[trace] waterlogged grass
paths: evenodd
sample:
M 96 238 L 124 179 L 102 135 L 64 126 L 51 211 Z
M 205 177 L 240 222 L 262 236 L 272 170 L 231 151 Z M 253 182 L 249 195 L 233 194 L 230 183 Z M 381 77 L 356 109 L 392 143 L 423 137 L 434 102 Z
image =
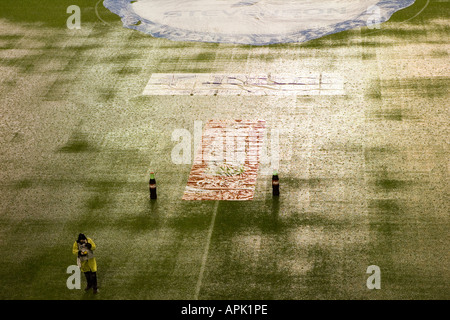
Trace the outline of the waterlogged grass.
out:
M 404 187 L 406 184 L 404 181 L 395 179 L 378 179 L 380 180 L 376 180 L 375 185 L 380 188 L 388 190 L 392 190 Z
M 131 75 L 135 75 L 140 73 L 141 72 L 141 68 L 139 67 L 130 67 L 126 66 L 128 67 L 123 67 L 116 70 L 113 72 L 115 73 L 122 76 Z
M 410 95 L 420 96 L 421 97 L 426 96 L 430 98 L 436 98 L 443 97 L 448 94 L 448 88 L 450 81 L 448 78 L 440 77 L 435 77 L 431 78 L 418 78 L 382 81 L 378 80 L 373 81 L 365 96 L 370 99 L 381 100 L 383 96 L 389 97 L 390 96 L 394 96 L 402 92 L 406 92 Z M 401 109 L 394 109 L 396 110 L 391 110 L 384 114 L 379 114 L 379 116 L 384 116 L 389 118 L 401 120 Z
M 29 179 L 22 179 L 14 184 L 14 188 L 19 189 L 25 189 L 29 188 L 33 186 L 33 182 Z
M 446 50 L 434 50 L 431 55 L 434 57 L 438 58 L 447 57 L 449 56 L 449 52 Z
M 401 109 L 393 109 L 389 110 L 384 110 L 376 112 L 373 115 L 375 119 L 381 119 L 395 121 L 402 121 L 404 117 Z
M 361 55 L 362 60 L 372 60 L 376 59 L 376 54 L 370 53 L 362 53 L 362 57 Z
M 352 30 L 305 43 L 261 47 L 172 41 L 154 38 L 122 27 L 120 19 L 99 5 L 100 16 L 114 26 L 104 25 L 95 14 L 95 1 L 2 1 L 0 5 L 0 15 L 23 29 L 0 36 L 1 43 L 8 51 L 1 63 L 5 70 L 1 94 L 5 125 L 2 132 L 6 144 L 1 156 L 3 179 L 0 189 L 3 264 L 12 267 L 0 271 L 1 299 L 192 299 L 195 291 L 211 226 L 212 233 L 199 297 L 207 299 L 355 299 L 448 298 L 448 276 L 440 258 L 449 250 L 442 239 L 448 230 L 445 182 L 447 155 L 442 145 L 445 122 L 441 116 L 449 82 L 447 77 L 396 77 L 378 70 L 396 47 L 421 42 L 434 45 L 416 59 L 440 64 L 449 53 L 437 43 L 447 40 L 426 39 L 428 35 L 439 35 L 449 28 L 435 22 L 446 18 L 448 3 L 434 1 L 423 13 L 407 24 L 397 24 L 419 12 L 425 0 L 396 14 L 379 32 Z M 192 130 L 194 121 L 218 118 L 234 119 L 264 117 L 271 126 L 280 127 L 282 158 L 280 170 L 281 197 L 272 199 L 270 176 L 259 176 L 254 202 L 187 202 L 181 200 L 191 166 L 171 163 L 173 129 Z M 349 79 L 349 85 L 361 85 L 361 93 L 350 88 L 347 97 L 303 97 L 273 101 L 265 97 L 145 97 L 139 96 L 152 72 L 242 72 L 264 68 L 292 72 L 327 71 L 345 65 L 364 69 L 361 79 Z M 65 268 L 76 263 L 71 247 L 79 232 L 84 232 L 97 243 L 98 276 L 101 293 L 97 297 L 67 288 Z M 67 6 L 75 4 L 82 8 L 83 33 L 66 33 Z M 383 271 L 383 290 L 369 292 L 365 286 L 367 265 L 378 264 Z M 158 201 L 148 201 L 148 170 L 157 170 Z M 419 123 L 409 115 L 428 106 L 430 117 L 422 115 Z
M 98 22 L 99 20 L 95 12 L 95 6 L 98 1 L 94 0 L 60 0 L 56 1 L 50 0 L 35 1 L 31 0 L 16 1 L 12 0 L 3 0 L 0 5 L 0 17 L 15 22 L 21 22 L 41 24 L 44 23 L 46 26 L 60 28 L 66 28 L 66 21 L 71 14 L 67 14 L 67 8 L 72 5 L 76 5 L 80 7 L 81 11 L 82 22 L 87 23 Z M 103 7 L 101 2 L 98 7 L 102 19 L 107 22 L 114 22 L 121 21 L 119 17 L 113 14 L 108 10 Z
M 448 89 L 450 82 L 450 78 L 435 77 L 430 79 L 417 78 L 413 79 L 405 79 L 400 82 L 396 83 L 386 82 L 385 86 L 390 88 L 391 90 L 396 91 L 404 90 L 412 94 L 420 96 L 428 96 L 429 98 L 442 97 L 448 94 Z
M 203 62 L 207 62 L 214 61 L 215 57 L 216 57 L 216 53 L 214 52 L 203 52 L 195 56 L 194 61 Z
M 365 94 L 366 98 L 378 100 L 382 99 L 382 92 L 381 81 L 379 79 L 372 81 L 371 85 L 367 90 Z
M 124 64 L 130 61 L 138 59 L 141 57 L 139 54 L 133 53 L 128 53 L 126 54 L 119 54 L 109 58 L 104 59 L 104 62 L 108 63 L 119 64 Z
M 58 152 L 70 153 L 89 152 L 96 151 L 97 149 L 94 145 L 94 144 L 90 142 L 88 137 L 87 134 L 77 131 L 75 131 L 67 142 L 66 144 L 59 148 Z

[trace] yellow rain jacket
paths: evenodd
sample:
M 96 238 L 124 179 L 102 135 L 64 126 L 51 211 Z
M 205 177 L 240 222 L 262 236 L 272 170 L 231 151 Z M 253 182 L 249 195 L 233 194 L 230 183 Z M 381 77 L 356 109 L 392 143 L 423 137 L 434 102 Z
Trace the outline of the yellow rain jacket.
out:
M 84 272 L 97 272 L 97 266 L 95 257 L 93 257 L 89 259 L 81 262 L 81 271 Z M 78 248 L 78 244 L 75 240 L 75 242 L 73 245 L 73 254 L 78 256 L 79 246 Z M 87 238 L 88 243 L 92 245 L 90 250 L 92 251 L 96 249 L 96 244 L 91 240 L 93 239 Z

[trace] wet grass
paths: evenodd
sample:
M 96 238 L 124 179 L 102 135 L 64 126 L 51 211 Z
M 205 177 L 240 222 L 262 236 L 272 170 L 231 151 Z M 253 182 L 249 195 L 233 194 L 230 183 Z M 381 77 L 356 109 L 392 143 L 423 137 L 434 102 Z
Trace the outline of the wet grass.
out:
M 107 63 L 120 64 L 124 64 L 129 62 L 130 61 L 139 59 L 141 56 L 141 55 L 133 53 L 128 53 L 126 54 L 120 54 L 113 56 L 114 57 L 104 59 L 103 61 Z
M 249 54 L 247 53 L 237 53 L 239 54 L 234 54 L 232 58 L 235 61 L 247 61 L 248 57 L 249 59 Z
M 414 95 L 422 97 L 426 96 L 430 98 L 437 98 L 446 96 L 448 93 L 448 88 L 450 81 L 450 79 L 445 77 L 436 77 L 432 78 L 406 78 L 399 80 L 387 80 L 385 81 L 375 80 L 367 91 L 365 95 L 367 99 L 381 100 L 384 96 L 389 97 L 396 96 L 400 93 L 404 93 L 406 92 L 410 95 Z M 402 111 L 399 109 L 393 109 L 382 114 L 377 115 L 378 117 L 393 120 L 402 120 Z
M 12 41 L 4 41 L 6 42 L 1 45 L 0 44 L 0 49 L 5 50 L 17 48 L 15 47 L 17 46 L 16 42 Z
M 44 23 L 46 26 L 60 28 L 66 28 L 66 22 L 70 14 L 66 13 L 67 8 L 72 5 L 76 5 L 80 7 L 81 11 L 82 21 L 84 23 L 100 21 L 99 20 L 95 13 L 95 7 L 96 1 L 88 0 L 62 0 L 58 1 L 48 0 L 43 0 L 38 2 L 31 0 L 16 1 L 12 0 L 2 0 L 0 8 L 0 17 L 5 18 L 11 21 L 33 23 Z M 99 6 L 99 12 L 101 15 L 102 19 L 108 22 L 114 22 L 121 21 L 119 17 L 113 14 L 102 6 Z
M 69 153 L 84 152 L 91 151 L 92 149 L 90 143 L 86 140 L 82 138 L 75 138 L 70 141 L 65 145 L 58 150 L 61 152 Z
M 115 97 L 117 93 L 115 88 L 108 88 L 106 89 L 100 90 L 99 96 L 102 101 L 107 102 L 111 100 Z
M 75 131 L 72 135 L 65 145 L 64 145 L 57 150 L 60 152 L 67 153 L 71 153 L 90 152 L 97 151 L 97 149 L 88 139 L 87 134 L 81 132 Z
M 433 52 L 432 50 L 431 56 L 437 58 L 444 58 L 449 56 L 449 52 L 446 50 L 434 50 Z
M 401 121 L 404 119 L 402 109 L 392 109 L 390 110 L 385 110 L 376 112 L 371 116 L 375 119 L 380 120 Z
M 85 51 L 94 50 L 101 48 L 101 45 L 99 44 L 78 44 L 74 45 L 68 45 L 64 47 L 64 50 L 69 51 L 67 52 L 76 51 L 77 55 L 80 54 L 84 53 Z M 53 45 L 49 44 L 51 46 L 50 48 L 54 49 L 58 49 L 59 47 L 52 46 Z
M 36 139 L 14 157 L 17 167 L 9 173 L 18 175 L 5 184 L 5 206 L 17 215 L 3 215 L 0 225 L 5 232 L 1 244 L 7 268 L 0 272 L 1 299 L 92 299 L 90 295 L 66 289 L 65 267 L 76 263 L 70 249 L 75 237 L 81 230 L 93 237 L 98 246 L 99 280 L 104 289 L 99 299 L 154 299 L 191 298 L 196 283 L 215 203 L 181 202 L 179 198 L 190 168 L 170 165 L 170 131 L 172 127 L 183 127 L 195 117 L 205 118 L 215 114 L 208 108 L 195 109 L 201 98 L 189 104 L 180 98 L 162 97 L 137 97 L 130 99 L 131 103 L 114 104 L 124 75 L 130 79 L 141 72 L 141 68 L 126 65 L 147 56 L 147 47 L 163 50 L 150 72 L 214 72 L 211 62 L 233 62 L 231 49 L 238 48 L 233 61 L 238 62 L 252 59 L 270 62 L 279 57 L 283 51 L 293 49 L 283 59 L 299 57 L 327 58 L 329 48 L 353 47 L 352 59 L 362 59 L 371 64 L 376 57 L 370 50 L 397 43 L 380 43 L 370 36 L 358 44 L 347 40 L 358 36 L 356 32 L 347 32 L 303 45 L 288 44 L 270 47 L 268 54 L 253 54 L 256 47 L 213 44 L 173 42 L 129 30 L 120 34 L 127 41 L 113 48 L 101 43 L 111 30 L 98 23 L 89 36 L 97 39 L 99 44 L 82 44 L 84 37 L 66 47 L 76 52 L 47 94 L 58 102 L 46 104 L 37 96 L 26 98 L 21 106 L 28 108 L 31 101 L 45 111 L 64 106 L 71 94 L 84 95 L 85 100 L 76 100 L 76 112 L 66 116 L 94 117 L 91 126 L 72 128 L 59 119 L 47 122 L 58 129 Z M 376 298 L 427 297 L 447 296 L 439 285 L 447 278 L 439 265 L 420 255 L 443 241 L 433 241 L 433 225 L 448 225 L 445 219 L 430 220 L 429 216 L 445 214 L 439 194 L 430 200 L 424 190 L 434 194 L 435 182 L 427 179 L 412 183 L 409 177 L 382 172 L 375 172 L 356 196 L 353 204 L 325 201 L 337 183 L 345 185 L 346 180 L 329 178 L 300 178 L 297 171 L 293 176 L 283 175 L 281 182 L 282 197 L 272 200 L 269 186 L 265 200 L 241 203 L 219 202 L 201 293 L 205 299 L 224 298 L 260 299 L 299 298 L 374 298 L 366 293 L 364 268 L 370 263 L 381 264 L 385 276 L 383 284 L 397 286 L 396 290 L 383 289 Z M 447 96 L 448 78 L 409 78 L 396 81 L 376 80 L 365 94 L 375 105 L 397 95 L 401 99 L 420 97 L 432 105 L 432 99 Z M 39 22 L 65 30 L 66 6 L 77 3 L 83 7 L 83 21 L 99 22 L 93 14 L 93 1 L 23 2 L 5 0 L 12 7 L 1 11 L 0 16 L 10 12 L 12 21 Z M 404 153 L 401 139 L 365 149 L 359 144 L 327 143 L 324 150 L 363 152 L 369 165 Z M 99 62 L 108 64 L 110 81 L 89 92 L 72 80 L 88 85 L 89 67 Z M 94 136 L 115 131 L 131 133 L 129 138 L 122 136 L 113 143 L 137 143 L 134 139 L 146 134 L 140 145 L 127 149 L 106 149 Z M 366 115 L 375 120 L 401 121 L 408 126 L 408 108 L 370 108 Z M 155 166 L 169 175 L 158 182 L 161 197 L 155 202 L 148 202 L 146 170 Z M 37 74 L 42 55 L 1 61 L 7 65 L 23 68 L 24 72 Z M 53 44 L 48 40 L 43 50 L 64 63 L 71 56 L 55 53 L 67 38 Z M 31 123 L 20 122 L 19 107 L 8 126 L 26 129 Z M 311 192 L 310 207 L 303 207 L 297 196 L 301 192 Z M 429 57 L 437 59 L 449 56 L 445 49 L 436 49 Z M 12 46 L 23 36 L 5 37 L 6 47 Z M 24 168 L 41 179 L 20 178 Z M 321 104 L 321 99 L 299 97 L 297 101 Z M 67 141 L 54 139 L 55 132 L 69 133 Z M 125 47 L 135 41 L 145 42 L 137 45 L 143 52 Z M 40 148 L 45 142 L 57 153 L 49 154 Z M 414 32 L 407 32 L 393 39 L 414 38 Z M 411 226 L 419 229 L 417 240 L 411 237 Z M 172 109 L 181 105 L 185 109 L 179 114 L 171 114 Z M 9 86 L 27 84 L 21 80 L 9 80 Z M 229 117 L 239 114 L 229 102 Z M 429 20 L 447 15 L 437 10 Z M 396 196 L 414 199 L 410 204 L 402 202 Z M 122 29 L 119 19 L 111 13 L 111 19 Z M 417 219 L 410 219 L 414 212 L 423 209 Z M 430 140 L 443 140 L 442 136 L 430 136 Z M 349 287 L 356 275 L 357 287 Z M 94 50 L 107 48 L 108 55 Z M 442 3 L 429 8 L 442 10 Z M 406 265 L 410 266 L 409 273 L 402 274 Z M 423 270 L 425 277 L 416 274 L 416 270 Z M 101 9 L 102 17 L 108 16 L 107 10 Z M 27 142 L 27 135 L 16 142 Z M 35 140 L 39 150 L 33 153 Z M 419 17 L 418 24 L 428 21 Z M 302 241 L 291 240 L 302 235 Z M 333 60 L 341 56 L 329 54 Z M 446 252 L 438 247 L 437 254 Z M 191 50 L 186 56 L 183 49 Z
M 162 218 L 157 214 L 155 214 L 156 209 L 154 208 L 147 212 L 143 212 L 137 215 L 122 217 L 117 218 L 110 222 L 110 226 L 117 229 L 122 230 L 126 230 L 132 234 L 145 233 L 151 232 L 162 228 Z
M 182 67 L 174 66 L 172 67 L 166 67 L 158 68 L 158 72 L 165 73 L 171 73 L 169 72 L 178 73 L 212 73 L 216 71 L 216 69 L 212 68 L 205 68 L 197 67 L 199 68 L 186 67 Z
M 34 71 L 36 66 L 38 63 L 40 57 L 37 55 L 29 55 L 31 56 L 27 56 L 20 58 L 8 58 L 0 60 L 0 64 L 9 67 L 13 67 L 17 68 L 20 73 L 30 73 Z
M 14 188 L 19 190 L 21 189 L 25 189 L 30 188 L 34 185 L 33 184 L 32 180 L 28 179 L 24 179 L 19 181 L 14 184 Z
M 417 81 L 417 79 L 413 79 L 412 81 L 416 83 L 412 86 L 414 87 L 419 86 L 417 87 L 425 91 L 426 95 L 430 98 L 441 97 L 448 95 L 448 89 L 450 82 L 450 78 L 434 78 L 432 79 L 422 79 L 421 81 Z
M 274 53 L 266 53 L 268 54 L 263 54 L 251 55 L 250 57 L 251 59 L 260 60 L 268 62 L 273 62 L 276 58 L 276 54 Z
M 210 215 L 206 215 L 202 213 L 198 213 L 192 212 L 188 210 L 183 210 L 179 216 L 172 218 L 168 220 L 167 226 L 172 228 L 186 235 L 193 232 L 197 231 L 207 230 L 210 225 L 211 221 Z
M 395 28 L 397 29 L 391 28 L 383 28 L 382 32 L 379 32 L 384 36 L 395 37 L 403 39 L 410 38 L 415 38 L 417 41 L 422 35 L 422 37 L 427 35 L 427 30 L 418 29 L 407 30 L 409 29 L 403 29 Z
M 376 147 L 366 148 L 364 151 L 364 156 L 366 161 L 369 161 L 374 160 L 385 157 L 389 155 L 398 153 L 398 150 L 394 148 L 391 146 L 378 146 Z
M 365 97 L 369 99 L 380 100 L 382 99 L 382 92 L 381 81 L 378 79 L 373 81 L 371 86 L 368 88 L 365 94 Z
M 1 34 L 0 36 L 0 40 L 7 41 L 17 41 L 23 38 L 24 37 L 23 35 L 7 34 Z
M 406 182 L 401 180 L 393 179 L 379 179 L 374 182 L 375 186 L 381 188 L 385 190 L 392 190 L 402 188 L 406 186 Z
M 394 233 L 398 231 L 401 220 L 401 216 L 403 212 L 402 207 L 398 201 L 394 199 L 385 199 L 381 200 L 372 200 L 369 204 L 369 208 L 371 217 L 370 224 L 370 228 L 374 231 L 387 238 L 380 239 L 377 245 L 386 248 L 392 245 L 390 241 L 394 234 Z M 379 248 L 375 248 L 376 254 L 382 256 Z
M 142 69 L 140 68 L 142 67 L 133 67 L 125 66 L 127 67 L 123 67 L 112 72 L 114 73 L 121 76 L 131 75 L 135 75 L 140 73 Z
M 193 58 L 193 61 L 202 62 L 211 62 L 215 60 L 216 54 L 215 52 L 204 52 L 197 55 Z
M 398 214 L 401 210 L 401 207 L 398 201 L 393 199 L 385 199 L 381 200 L 374 200 L 369 204 L 369 208 L 372 208 L 383 214 L 384 213 Z
M 108 198 L 102 195 L 96 194 L 98 195 L 96 195 L 92 197 L 87 200 L 86 205 L 89 210 L 93 210 L 102 209 L 109 203 Z
M 327 181 L 326 179 L 316 178 L 305 179 L 291 178 L 284 178 L 282 182 L 287 188 L 291 188 L 295 189 L 300 188 L 316 188 L 320 186 L 323 186 Z
M 361 56 L 362 60 L 375 60 L 376 58 L 376 54 L 370 53 L 363 53 Z

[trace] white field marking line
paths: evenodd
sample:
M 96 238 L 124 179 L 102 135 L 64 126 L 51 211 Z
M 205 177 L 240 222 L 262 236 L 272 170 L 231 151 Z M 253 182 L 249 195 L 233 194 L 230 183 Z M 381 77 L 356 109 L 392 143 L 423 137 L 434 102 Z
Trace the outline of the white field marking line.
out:
M 430 0 L 427 0 L 427 3 L 425 5 L 417 14 L 410 18 L 402 22 L 406 22 L 410 21 L 418 16 L 427 8 L 430 3 Z M 443 2 L 448 2 L 446 1 L 440 1 Z
M 207 243 L 206 244 L 204 253 L 202 259 L 202 264 L 200 270 L 199 278 L 198 279 L 195 293 L 194 300 L 198 300 L 202 284 L 205 269 L 209 251 L 210 244 L 216 217 L 218 209 L 219 201 L 216 201 L 214 208 L 214 211 L 210 227 L 208 233 Z
M 401 23 L 403 23 L 408 22 L 412 20 L 421 14 L 429 5 L 431 0 L 427 0 L 427 2 L 421 10 L 412 17 L 409 18 L 405 20 L 400 22 Z M 364 35 L 371 35 L 380 32 L 384 30 L 375 30 L 377 31 L 373 31 L 366 34 Z M 446 2 L 449 0 L 444 0 L 446 1 L 436 1 L 439 2 Z
M 113 25 L 112 25 L 101 18 L 98 12 L 98 6 L 101 1 L 102 3 L 102 0 L 100 0 L 96 3 L 95 7 L 95 11 L 96 15 L 98 18 L 100 20 L 105 24 L 111 27 L 113 27 Z

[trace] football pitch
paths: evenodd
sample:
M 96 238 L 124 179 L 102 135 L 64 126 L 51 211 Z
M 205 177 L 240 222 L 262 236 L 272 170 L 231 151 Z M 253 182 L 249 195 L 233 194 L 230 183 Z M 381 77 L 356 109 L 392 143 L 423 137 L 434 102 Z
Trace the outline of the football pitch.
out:
M 417 0 L 414 5 L 400 11 L 378 29 L 360 28 L 330 35 L 309 42 L 260 46 L 172 41 L 124 28 L 119 17 L 109 11 L 97 0 L 22 1 L 2 0 L 0 6 L 0 143 L 0 247 L 1 253 L 0 299 L 103 299 L 174 300 L 206 299 L 267 300 L 336 299 L 450 299 L 449 230 L 449 40 L 449 1 Z M 181 141 L 174 138 L 174 132 L 189 132 L 190 158 L 195 156 L 196 127 L 203 127 L 211 120 L 264 120 L 268 160 L 260 163 L 252 201 L 183 201 L 193 162 L 175 163 L 172 152 Z M 294 75 L 313 78 L 313 90 L 294 95 L 256 94 L 146 94 L 150 80 L 157 75 Z M 67 268 L 77 263 L 71 247 L 81 231 L 95 241 L 100 293 L 95 296 L 66 288 Z M 81 29 L 68 30 L 66 23 L 70 4 L 81 7 Z M 381 289 L 367 289 L 368 267 L 374 265 L 381 269 Z M 272 197 L 272 156 L 276 152 L 281 196 Z M 158 200 L 149 201 L 149 173 L 155 171 Z M 325 76 L 337 89 L 329 92 L 322 85 Z

